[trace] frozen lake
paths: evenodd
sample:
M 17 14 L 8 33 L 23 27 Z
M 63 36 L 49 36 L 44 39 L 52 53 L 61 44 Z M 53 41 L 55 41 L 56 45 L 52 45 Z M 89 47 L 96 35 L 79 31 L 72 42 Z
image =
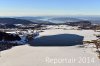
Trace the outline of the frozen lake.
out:
M 78 45 L 83 43 L 83 38 L 85 37 L 73 34 L 59 34 L 57 35 L 45 36 L 39 37 L 35 39 L 34 40 L 32 45 L 35 46 L 69 46 Z

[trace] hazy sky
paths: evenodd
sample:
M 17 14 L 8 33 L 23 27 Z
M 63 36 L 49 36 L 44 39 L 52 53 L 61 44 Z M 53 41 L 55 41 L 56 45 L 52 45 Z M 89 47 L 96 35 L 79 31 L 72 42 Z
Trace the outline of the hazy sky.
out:
M 100 0 L 0 0 L 0 16 L 37 16 L 41 15 L 39 16 L 44 15 L 100 15 Z

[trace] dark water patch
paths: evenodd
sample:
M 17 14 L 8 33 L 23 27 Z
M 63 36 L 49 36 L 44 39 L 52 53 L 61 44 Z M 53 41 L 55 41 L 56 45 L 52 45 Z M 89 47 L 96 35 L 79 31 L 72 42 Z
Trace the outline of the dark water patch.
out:
M 45 36 L 44 36 L 34 39 L 35 40 L 31 42 L 30 45 L 33 46 L 70 46 L 83 44 L 83 38 L 85 37 L 74 34 L 59 34 L 59 35 Z

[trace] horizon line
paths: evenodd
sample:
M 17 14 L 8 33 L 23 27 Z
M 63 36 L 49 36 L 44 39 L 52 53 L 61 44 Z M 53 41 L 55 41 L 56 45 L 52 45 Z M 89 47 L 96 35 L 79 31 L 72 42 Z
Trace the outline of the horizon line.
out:
M 51 16 L 100 16 L 100 15 L 5 15 L 3 16 L 4 15 L 0 16 L 1 17 L 34 17 L 45 16 L 43 17 L 48 16 L 48 17 Z

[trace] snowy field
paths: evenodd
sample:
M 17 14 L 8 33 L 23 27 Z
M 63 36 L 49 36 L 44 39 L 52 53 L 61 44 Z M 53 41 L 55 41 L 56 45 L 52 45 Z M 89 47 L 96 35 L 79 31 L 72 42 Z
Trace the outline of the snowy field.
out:
M 99 60 L 95 51 L 97 49 L 90 47 L 86 46 L 88 47 L 86 48 L 81 45 L 71 46 L 64 46 L 62 47 L 58 46 L 52 47 L 54 46 L 48 47 L 50 46 L 46 47 L 42 46 L 36 47 L 34 46 L 25 45 L 21 46 L 13 47 L 12 49 L 6 50 L 1 52 L 0 62 L 0 66 L 100 66 L 100 58 Z M 41 32 L 39 36 L 35 38 L 38 38 L 44 36 L 52 35 L 65 34 L 74 34 L 82 36 L 84 36 L 84 41 L 90 40 L 94 40 L 97 39 L 94 35 L 95 34 L 99 34 L 99 32 L 95 32 L 92 30 L 71 30 L 55 29 L 51 29 L 47 30 L 44 30 L 44 32 Z
M 0 66 L 100 66 L 100 61 L 97 57 L 97 55 L 90 49 L 92 48 L 83 48 L 78 46 L 64 47 L 33 47 L 26 45 L 22 46 L 20 46 L 12 48 L 12 49 L 1 52 L 0 62 Z
M 99 34 L 99 32 L 95 32 L 92 30 L 68 30 L 58 29 L 54 29 L 52 30 L 45 30 L 44 32 L 40 33 L 40 37 L 43 36 L 53 35 L 64 34 L 74 34 L 82 36 L 84 36 L 84 41 L 88 41 L 97 39 L 95 35 L 94 37 L 94 34 Z
M 44 32 L 40 33 L 40 37 L 43 36 L 53 35 L 64 34 L 74 34 L 82 36 L 84 36 L 84 41 L 96 40 L 97 39 L 95 35 L 94 37 L 95 34 L 100 34 L 100 32 L 96 32 L 93 30 L 77 30 L 78 28 L 78 26 L 74 27 L 65 25 L 62 25 L 58 26 L 47 26 L 47 28 L 51 29 L 49 30 L 44 30 Z

